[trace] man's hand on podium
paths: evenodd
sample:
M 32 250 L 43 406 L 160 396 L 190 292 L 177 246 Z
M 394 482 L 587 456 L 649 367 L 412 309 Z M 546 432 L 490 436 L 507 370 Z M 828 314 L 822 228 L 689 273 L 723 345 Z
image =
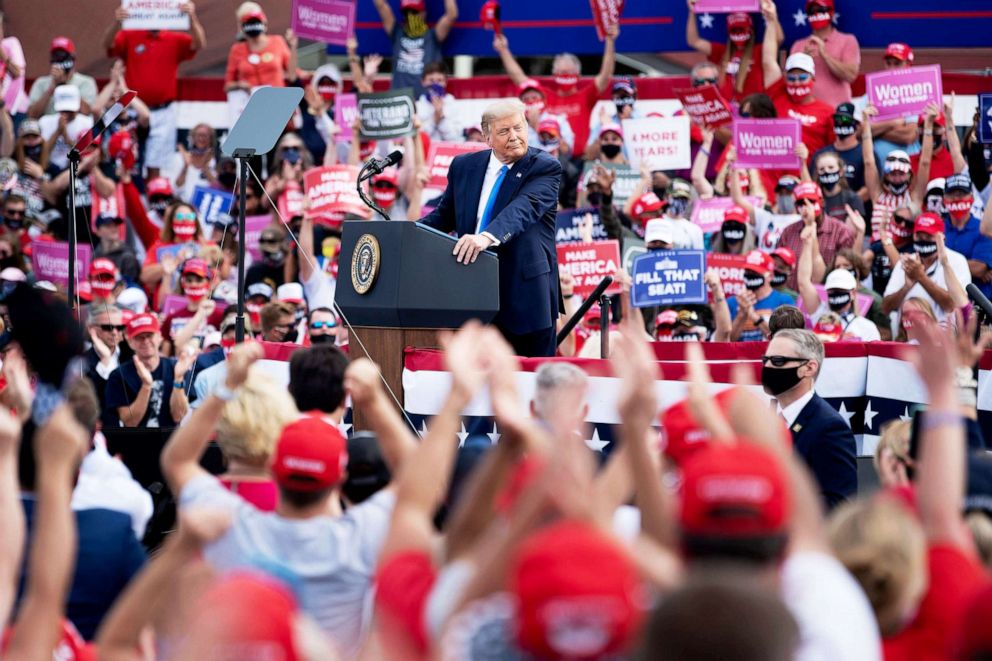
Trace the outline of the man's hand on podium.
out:
M 461 236 L 456 243 L 452 254 L 456 256 L 456 260 L 460 263 L 465 264 L 474 263 L 479 253 L 484 250 L 490 247 L 494 242 L 490 236 L 486 234 L 469 234 Z

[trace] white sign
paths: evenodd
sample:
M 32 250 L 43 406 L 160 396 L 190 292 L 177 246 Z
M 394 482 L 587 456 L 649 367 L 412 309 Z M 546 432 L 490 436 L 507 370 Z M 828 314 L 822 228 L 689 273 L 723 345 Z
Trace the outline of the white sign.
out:
M 190 17 L 179 10 L 182 0 L 122 0 L 122 6 L 128 13 L 128 18 L 122 22 L 122 28 L 126 30 L 172 30 L 181 31 L 190 30 Z
M 644 162 L 651 171 L 687 169 L 691 164 L 690 135 L 690 120 L 687 115 L 667 118 L 652 117 L 639 119 L 623 119 L 624 138 L 631 166 L 636 172 Z

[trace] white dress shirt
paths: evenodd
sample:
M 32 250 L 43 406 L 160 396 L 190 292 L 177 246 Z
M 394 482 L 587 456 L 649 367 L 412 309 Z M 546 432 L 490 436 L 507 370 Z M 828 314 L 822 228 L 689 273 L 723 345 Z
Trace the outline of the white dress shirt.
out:
M 118 459 L 109 455 L 103 434 L 97 432 L 94 438 L 94 447 L 83 460 L 73 492 L 70 507 L 75 511 L 91 509 L 107 509 L 124 513 L 131 518 L 132 528 L 138 541 L 143 538 L 147 524 L 153 513 L 153 505 L 151 496 L 132 476 L 128 468 Z
M 95 370 L 102 379 L 107 380 L 112 372 L 119 367 L 120 346 L 114 348 L 115 349 L 111 357 L 109 366 L 104 365 L 102 361 L 98 361 L 95 366 Z
M 504 182 L 509 176 L 515 163 L 511 163 L 505 164 L 498 160 L 494 152 L 491 151 L 489 162 L 487 166 L 477 211 L 476 233 L 479 233 L 482 218 L 487 203 L 496 181 L 500 169 L 505 165 L 509 168 L 504 177 Z M 493 245 L 498 245 L 499 242 L 494 235 L 486 232 L 486 235 L 493 240 Z
M 777 413 L 783 417 L 788 427 L 791 428 L 801 411 L 812 398 L 815 393 L 812 387 L 807 393 L 789 405 L 784 408 L 779 403 L 777 406 Z

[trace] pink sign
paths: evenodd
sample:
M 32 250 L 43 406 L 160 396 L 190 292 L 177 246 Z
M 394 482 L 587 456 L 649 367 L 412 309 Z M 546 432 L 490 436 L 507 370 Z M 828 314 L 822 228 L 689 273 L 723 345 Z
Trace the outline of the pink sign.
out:
M 726 209 L 734 205 L 732 198 L 728 197 L 712 197 L 714 198 L 696 200 L 691 217 L 692 222 L 700 227 L 704 233 L 718 232 L 722 224 Z M 754 206 L 761 207 L 763 203 L 757 198 L 748 196 L 746 199 Z
M 856 301 L 858 308 L 858 314 L 861 316 L 866 316 L 874 300 L 871 296 L 857 292 Z M 820 284 L 813 284 L 816 290 L 821 302 L 826 304 L 827 300 L 827 294 L 824 285 Z M 811 312 L 806 310 L 804 305 L 802 296 L 797 298 L 796 306 L 808 316 L 815 312 L 815 310 Z M 815 319 L 810 320 L 815 323 Z
M 709 84 L 696 88 L 679 89 L 675 90 L 684 108 L 694 122 L 702 126 L 711 127 L 719 127 L 733 123 L 734 115 L 726 101 L 720 94 L 715 85 Z
M 371 217 L 371 210 L 362 202 L 355 185 L 358 175 L 358 167 L 339 164 L 313 168 L 304 173 L 304 185 L 309 206 L 309 214 L 319 220 L 341 221 L 348 214 L 367 219 Z
M 927 66 L 880 71 L 867 74 L 865 80 L 868 101 L 878 109 L 877 120 L 900 118 L 909 115 L 919 115 L 929 103 L 934 103 L 940 108 L 942 104 L 942 81 L 940 64 Z
M 428 188 L 436 188 L 442 190 L 447 187 L 447 176 L 452 160 L 459 155 L 487 149 L 488 147 L 485 143 L 471 142 L 452 143 L 448 142 L 432 142 L 427 160 L 429 166 L 430 180 L 427 185 Z
M 67 242 L 41 241 L 36 241 L 31 243 L 32 251 L 32 267 L 37 279 L 50 281 L 63 287 L 68 287 L 69 261 L 69 247 Z M 77 280 L 87 280 L 92 251 L 89 245 L 81 244 L 77 246 L 75 267 Z
M 352 124 L 358 115 L 357 100 L 357 95 L 353 93 L 341 94 L 335 98 L 334 107 L 334 119 L 336 126 L 340 129 L 335 138 L 337 142 L 350 142 L 352 139 Z
M 743 255 L 736 255 L 716 253 L 711 253 L 706 255 L 707 269 L 714 269 L 721 281 L 722 287 L 726 296 L 736 296 L 745 290 L 744 283 L 744 272 L 747 258 Z
M 696 14 L 709 13 L 726 13 L 743 12 L 748 13 L 760 11 L 760 0 L 696 0 L 693 8 Z
M 574 278 L 574 291 L 581 296 L 588 296 L 593 292 L 603 278 L 608 275 L 616 275 L 621 262 L 619 243 L 616 239 L 586 243 L 557 244 L 558 267 L 571 273 Z M 614 283 L 606 290 L 607 294 L 621 293 L 622 289 L 619 279 L 615 279 Z
M 797 119 L 747 119 L 737 118 L 733 124 L 733 143 L 736 147 L 737 157 L 735 167 L 740 168 L 775 169 L 791 170 L 800 168 L 800 160 L 795 151 L 801 140 L 801 125 Z
M 292 0 L 292 29 L 299 36 L 330 44 L 345 45 L 347 39 L 354 35 L 355 5 L 354 0 Z
M 245 242 L 246 250 L 251 256 L 255 260 L 261 259 L 261 253 L 259 249 L 259 240 L 262 230 L 271 223 L 271 214 L 246 216 L 245 221 Z

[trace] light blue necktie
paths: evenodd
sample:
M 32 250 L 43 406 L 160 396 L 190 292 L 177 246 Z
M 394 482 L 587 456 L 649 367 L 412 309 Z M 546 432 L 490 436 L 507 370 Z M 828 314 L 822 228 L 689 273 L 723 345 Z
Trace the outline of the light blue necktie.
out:
M 509 168 L 506 164 L 500 168 L 482 215 L 479 227 L 479 233 L 485 231 L 489 224 L 494 206 L 502 183 Z

